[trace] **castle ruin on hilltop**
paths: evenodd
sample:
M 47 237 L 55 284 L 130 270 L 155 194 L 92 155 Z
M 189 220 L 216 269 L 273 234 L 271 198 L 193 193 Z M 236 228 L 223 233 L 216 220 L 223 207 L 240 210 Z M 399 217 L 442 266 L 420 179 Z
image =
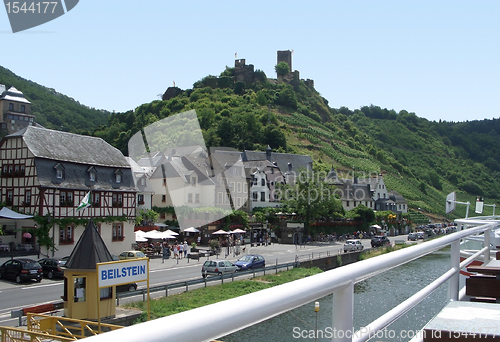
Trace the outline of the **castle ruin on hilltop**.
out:
M 258 76 L 253 64 L 246 64 L 246 59 L 235 59 L 234 70 L 233 76 L 223 76 L 219 77 L 213 76 L 207 76 L 201 81 L 204 86 L 208 86 L 214 88 L 219 88 L 234 87 L 235 84 L 242 81 L 247 87 L 261 80 Z M 300 81 L 300 76 L 299 71 L 295 70 L 292 72 L 292 50 L 284 50 L 282 51 L 277 51 L 277 65 L 281 62 L 285 62 L 289 65 L 290 71 L 288 74 L 282 77 L 278 75 L 276 80 L 271 78 L 268 80 L 274 80 L 278 83 L 285 82 L 293 84 Z M 182 89 L 175 87 L 169 87 L 162 96 L 162 100 L 168 100 L 182 93 Z M 308 79 L 303 80 L 306 86 L 314 88 L 314 80 Z

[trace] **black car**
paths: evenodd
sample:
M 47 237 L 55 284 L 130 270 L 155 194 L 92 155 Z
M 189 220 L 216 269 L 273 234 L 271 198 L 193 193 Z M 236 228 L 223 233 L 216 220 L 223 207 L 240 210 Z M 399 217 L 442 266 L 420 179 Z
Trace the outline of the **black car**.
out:
M 127 284 L 121 285 L 117 285 L 116 288 L 116 292 L 122 292 L 133 291 L 137 290 L 138 285 L 136 284 L 138 283 L 129 283 Z
M 0 278 L 13 279 L 18 283 L 28 280 L 34 279 L 39 283 L 42 279 L 43 275 L 43 271 L 41 265 L 36 261 L 31 259 L 25 258 L 15 259 L 9 260 L 0 266 Z
M 376 247 L 380 247 L 386 245 L 390 245 L 390 240 L 385 236 L 373 236 L 371 240 L 371 244 L 372 248 Z
M 55 258 L 44 258 L 37 261 L 42 267 L 44 276 L 45 276 L 50 279 L 52 279 L 56 277 L 64 277 L 64 272 L 62 268 L 66 263 L 66 260 Z

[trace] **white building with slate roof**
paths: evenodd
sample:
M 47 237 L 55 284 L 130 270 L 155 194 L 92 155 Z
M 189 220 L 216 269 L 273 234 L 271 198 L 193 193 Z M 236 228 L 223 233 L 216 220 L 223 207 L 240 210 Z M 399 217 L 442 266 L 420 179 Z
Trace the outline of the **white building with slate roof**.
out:
M 74 134 L 30 126 L 5 137 L 0 141 L 0 154 L 1 174 L 0 181 L 1 201 L 11 208 L 17 208 L 27 214 L 49 215 L 57 220 L 51 233 L 56 247 L 55 256 L 63 257 L 70 254 L 84 227 L 71 222 L 72 218 L 104 217 L 109 219 L 125 217 L 126 221 L 118 220 L 108 223 L 95 223 L 103 240 L 112 254 L 118 254 L 124 250 L 128 250 L 135 241 L 134 228 L 137 189 L 135 185 L 131 167 L 121 152 L 100 138 Z M 77 206 L 88 192 L 92 193 L 90 198 L 91 206 L 76 212 Z M 36 243 L 33 238 L 26 242 L 20 233 L 16 235 L 17 243 Z M 57 222 L 69 222 L 59 227 Z M 31 226 L 17 228 L 34 228 L 34 221 Z M 41 253 L 48 254 L 43 249 Z
M 31 102 L 27 100 L 22 92 L 11 86 L 8 90 L 5 90 L 5 86 L 0 84 L 0 128 L 3 134 L 8 134 L 13 133 L 29 125 L 34 125 L 34 115 L 31 114 Z

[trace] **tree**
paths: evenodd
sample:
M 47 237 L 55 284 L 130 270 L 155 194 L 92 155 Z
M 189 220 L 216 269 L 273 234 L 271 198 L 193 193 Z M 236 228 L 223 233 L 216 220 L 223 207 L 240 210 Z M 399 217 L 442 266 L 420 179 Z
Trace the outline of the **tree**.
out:
M 158 218 L 160 214 L 153 210 L 148 209 L 146 210 L 141 210 L 136 216 L 135 221 L 135 225 L 138 226 L 145 226 L 154 224 Z
M 290 72 L 290 68 L 287 62 L 281 61 L 283 62 L 279 62 L 275 67 L 275 72 L 276 70 L 277 75 L 282 77 L 287 75 Z
M 354 220 L 363 222 L 363 230 L 367 230 L 369 225 L 373 222 L 375 221 L 375 213 L 372 209 L 367 207 L 363 205 L 359 205 L 354 209 L 348 212 L 348 216 L 354 219 Z
M 50 235 L 50 232 L 53 227 L 53 218 L 48 214 L 45 216 L 34 215 L 33 219 L 38 226 L 34 229 L 30 228 L 28 232 L 37 238 L 37 241 L 40 247 L 40 254 L 41 252 L 41 247 L 46 247 L 47 251 L 47 257 L 50 250 L 53 252 L 56 250 L 55 246 L 54 241 Z
M 293 89 L 290 85 L 286 85 L 280 92 L 277 97 L 276 102 L 281 105 L 295 109 L 297 109 L 298 105 L 294 90 Z
M 288 184 L 278 189 L 279 194 L 284 208 L 289 212 L 294 212 L 304 219 L 304 237 L 309 236 L 310 222 L 321 217 L 338 217 L 343 216 L 344 212 L 340 199 L 334 195 L 334 185 L 329 184 L 320 178 L 311 171 L 301 171 L 297 176 L 293 185 Z

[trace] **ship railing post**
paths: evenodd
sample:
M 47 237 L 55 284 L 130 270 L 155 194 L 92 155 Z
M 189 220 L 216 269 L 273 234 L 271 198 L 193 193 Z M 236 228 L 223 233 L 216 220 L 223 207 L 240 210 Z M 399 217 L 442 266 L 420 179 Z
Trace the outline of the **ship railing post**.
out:
M 491 240 L 490 242 L 491 232 L 491 228 L 484 232 L 484 247 L 486 247 L 487 248 L 484 253 L 484 264 L 486 264 L 490 262 L 490 251 L 491 245 L 490 247 Z
M 348 284 L 334 291 L 332 295 L 333 299 L 332 318 L 332 324 L 334 335 L 333 333 L 332 341 L 339 342 L 352 342 L 354 298 L 354 282 L 351 280 Z
M 460 260 L 460 240 L 455 240 L 451 245 L 451 250 L 450 254 L 451 258 L 451 268 L 456 270 L 456 273 L 451 277 L 449 281 L 448 290 L 449 300 L 454 301 L 459 301 L 459 290 Z

